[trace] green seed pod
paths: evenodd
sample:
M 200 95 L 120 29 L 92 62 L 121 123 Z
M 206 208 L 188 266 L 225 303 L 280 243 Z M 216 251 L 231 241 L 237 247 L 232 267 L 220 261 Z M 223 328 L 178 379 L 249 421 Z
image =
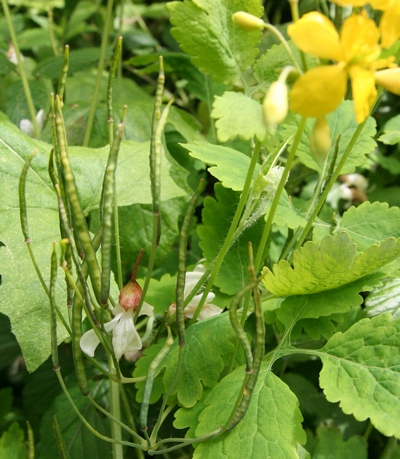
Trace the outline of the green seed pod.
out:
M 239 11 L 232 15 L 232 21 L 237 25 L 243 29 L 244 31 L 249 32 L 260 30 L 264 29 L 264 21 L 261 19 L 253 15 L 243 11 Z
M 329 126 L 325 117 L 321 117 L 316 119 L 311 135 L 310 140 L 310 150 L 313 157 L 319 164 L 323 164 L 328 156 L 329 151 L 331 147 L 331 138 L 330 133 Z

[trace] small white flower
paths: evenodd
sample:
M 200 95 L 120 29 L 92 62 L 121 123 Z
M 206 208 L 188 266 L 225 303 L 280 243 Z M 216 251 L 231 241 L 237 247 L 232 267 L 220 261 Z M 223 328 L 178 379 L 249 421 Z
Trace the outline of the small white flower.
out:
M 34 126 L 31 120 L 27 119 L 22 119 L 19 126 L 21 130 L 25 133 L 30 136 L 34 136 Z M 43 109 L 41 109 L 37 112 L 36 116 L 36 120 L 40 131 L 42 130 L 45 119 L 45 113 Z
M 206 270 L 203 265 L 199 264 L 192 272 L 187 272 L 185 278 L 184 300 L 188 297 Z M 197 319 L 200 320 L 222 313 L 223 309 L 210 303 L 216 298 L 214 293 L 210 292 L 207 296 L 205 303 L 202 308 Z M 189 303 L 184 309 L 184 314 L 186 318 L 192 318 L 202 297 L 202 293 L 199 293 L 192 298 Z M 171 316 L 176 310 L 176 304 L 171 304 L 169 311 Z
M 120 359 L 125 352 L 138 350 L 142 348 L 142 342 L 140 337 L 134 326 L 134 308 L 131 307 L 127 309 L 118 304 L 112 311 L 115 317 L 111 321 L 104 324 L 105 331 L 113 333 L 112 342 L 115 355 L 117 359 Z M 83 352 L 92 357 L 100 341 L 93 329 L 91 329 L 83 334 L 80 341 L 80 346 Z M 154 308 L 150 305 L 144 302 L 141 308 L 139 315 L 143 315 L 152 316 Z

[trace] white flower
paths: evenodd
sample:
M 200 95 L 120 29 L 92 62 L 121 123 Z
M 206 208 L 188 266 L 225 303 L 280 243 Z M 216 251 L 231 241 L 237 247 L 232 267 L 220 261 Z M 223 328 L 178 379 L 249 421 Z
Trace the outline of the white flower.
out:
M 138 350 L 142 348 L 142 342 L 140 337 L 135 328 L 133 319 L 135 311 L 133 307 L 126 309 L 118 304 L 113 310 L 112 312 L 115 316 L 111 321 L 104 324 L 105 331 L 113 333 L 112 342 L 115 355 L 117 359 L 120 359 L 125 352 L 130 351 Z M 80 348 L 89 356 L 93 357 L 96 348 L 100 342 L 93 328 L 83 334 L 80 341 Z M 139 315 L 145 315 L 149 316 L 153 314 L 154 308 L 145 302 L 144 302 L 141 308 Z
M 206 270 L 203 265 L 199 264 L 192 272 L 187 272 L 185 278 L 184 300 L 188 297 Z M 201 320 L 222 313 L 223 309 L 210 303 L 216 298 L 214 293 L 210 292 L 207 296 L 206 300 L 196 320 Z M 202 293 L 199 293 L 192 298 L 189 303 L 184 309 L 184 314 L 186 318 L 192 318 L 202 297 Z M 176 306 L 174 302 L 168 309 L 171 316 L 176 310 Z
M 34 126 L 31 120 L 27 119 L 22 119 L 19 126 L 21 130 L 25 133 L 30 136 L 34 136 Z M 40 131 L 42 130 L 45 119 L 45 113 L 43 109 L 41 109 L 37 112 L 36 116 L 36 120 Z

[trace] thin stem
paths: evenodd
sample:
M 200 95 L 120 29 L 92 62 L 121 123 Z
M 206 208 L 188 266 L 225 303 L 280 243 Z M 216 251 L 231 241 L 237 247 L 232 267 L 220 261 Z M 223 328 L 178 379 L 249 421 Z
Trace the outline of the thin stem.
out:
M 2 0 L 2 4 L 7 23 L 9 29 L 11 41 L 15 51 L 17 59 L 17 63 L 22 83 L 25 96 L 27 102 L 32 123 L 34 128 L 35 135 L 39 140 L 40 136 L 40 131 L 38 123 L 36 119 L 36 113 L 27 77 L 24 68 L 19 47 L 15 32 L 12 21 L 10 11 L 8 7 L 8 3 L 6 0 Z
M 112 16 L 112 12 L 114 0 L 108 0 L 107 4 L 104 28 L 102 32 L 102 38 L 99 61 L 97 71 L 97 75 L 95 84 L 92 96 L 92 101 L 89 113 L 83 142 L 83 146 L 87 147 L 89 143 L 93 125 L 95 113 L 97 106 L 98 100 L 101 81 L 105 63 L 105 59 L 106 51 L 108 43 L 108 38 L 111 24 Z
M 120 405 L 119 392 L 119 384 L 111 380 L 110 381 L 110 390 L 109 394 L 110 408 L 110 413 L 114 419 L 111 419 L 111 432 L 112 438 L 118 441 L 122 441 L 122 432 L 120 422 L 116 422 L 116 420 L 120 421 L 121 417 Z M 121 443 L 113 443 L 112 448 L 113 459 L 123 459 L 123 451 Z M 108 360 L 109 370 L 112 374 L 115 370 L 112 359 L 109 355 Z
M 53 8 L 49 6 L 48 13 L 48 29 L 50 42 L 53 50 L 54 55 L 57 56 L 59 55 L 59 50 L 58 50 L 54 34 L 54 29 L 53 24 L 54 26 L 53 19 L 54 19 L 53 14 Z

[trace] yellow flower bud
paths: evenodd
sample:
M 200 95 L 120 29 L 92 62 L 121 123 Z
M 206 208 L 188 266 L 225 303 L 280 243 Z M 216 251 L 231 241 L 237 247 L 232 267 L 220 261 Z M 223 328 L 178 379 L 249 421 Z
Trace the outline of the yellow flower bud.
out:
M 310 150 L 313 157 L 319 164 L 323 164 L 328 154 L 331 147 L 331 138 L 330 133 L 329 126 L 325 117 L 324 116 L 316 119 L 311 135 L 310 140 Z
M 288 110 L 288 92 L 286 84 L 279 80 L 273 83 L 272 83 L 264 99 L 263 104 L 263 109 L 264 119 L 266 123 L 268 128 L 273 128 L 284 120 L 287 114 Z
M 232 15 L 232 21 L 237 25 L 241 27 L 244 31 L 249 32 L 260 30 L 262 30 L 264 26 L 264 21 L 261 19 L 253 15 L 243 11 L 239 11 Z

